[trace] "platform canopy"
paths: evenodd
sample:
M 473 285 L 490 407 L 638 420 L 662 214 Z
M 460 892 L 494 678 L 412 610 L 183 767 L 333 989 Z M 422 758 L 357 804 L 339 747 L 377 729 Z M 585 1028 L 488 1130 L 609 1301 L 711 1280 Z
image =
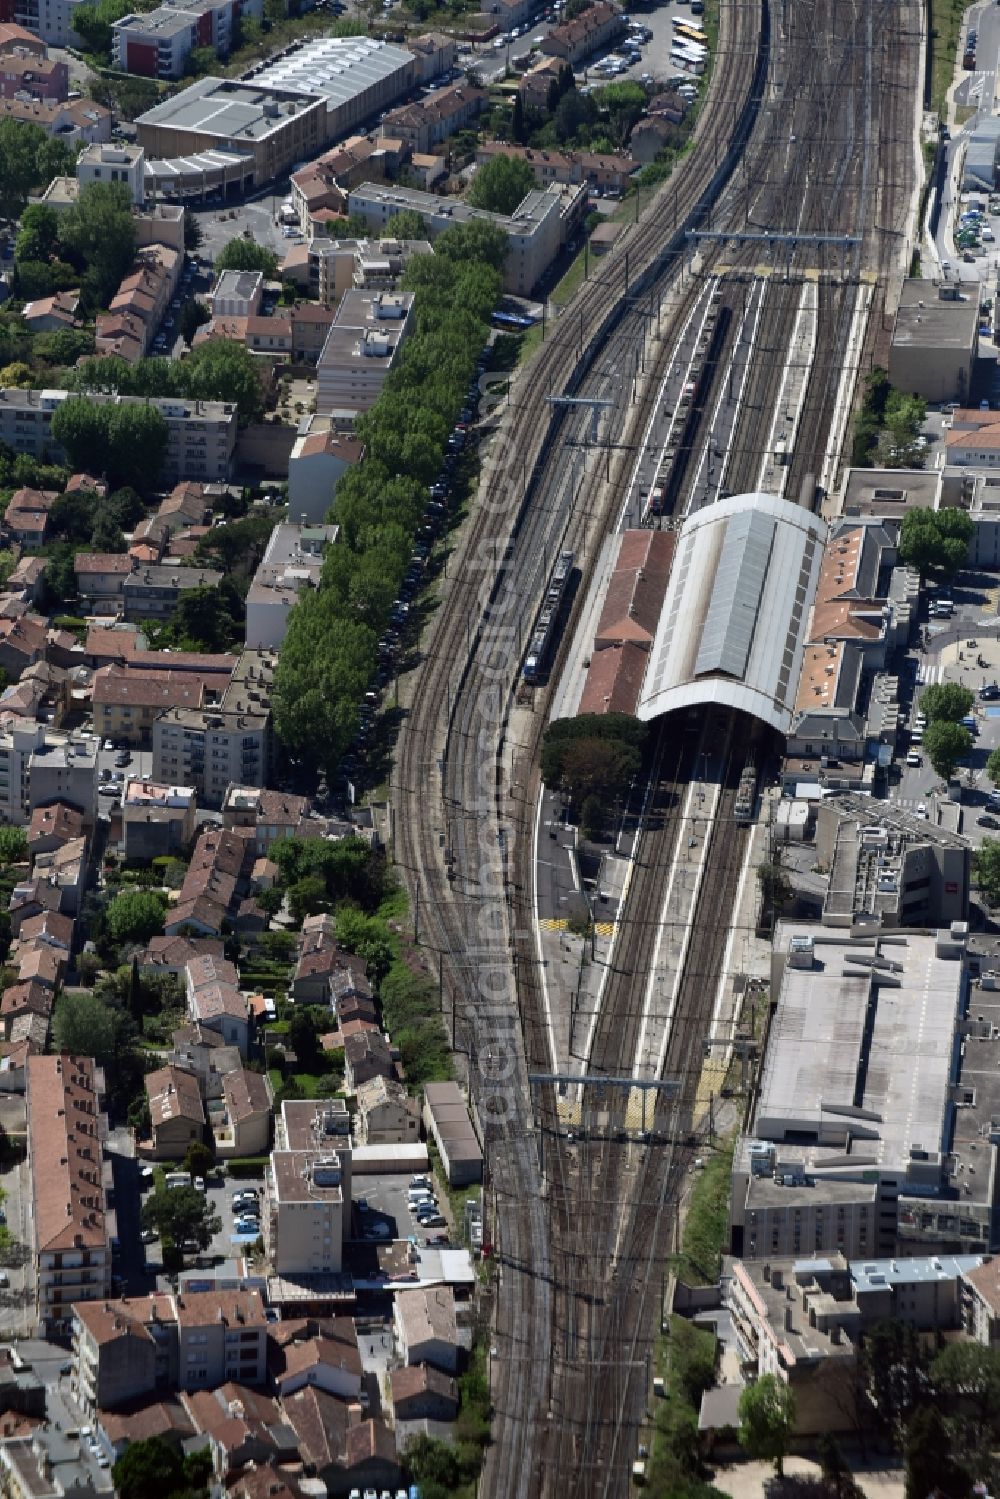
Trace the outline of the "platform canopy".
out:
M 739 709 L 786 735 L 791 724 L 805 636 L 827 534 L 827 524 L 809 511 L 777 496 L 755 493 L 728 497 L 693 514 L 682 526 L 668 586 L 637 711 L 643 722 L 680 709 L 714 704 Z

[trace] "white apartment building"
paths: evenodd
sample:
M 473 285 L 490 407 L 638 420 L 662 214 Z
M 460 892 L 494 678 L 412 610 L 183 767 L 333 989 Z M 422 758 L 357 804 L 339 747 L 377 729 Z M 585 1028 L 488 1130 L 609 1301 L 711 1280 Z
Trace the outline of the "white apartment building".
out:
M 59 800 L 79 808 L 88 824 L 95 824 L 97 809 L 97 766 L 100 743 L 97 737 L 58 731 L 34 720 L 12 719 L 0 726 L 0 820 L 23 826 L 28 824 L 33 808 Z
M 37 34 L 47 45 L 63 47 L 79 44 L 81 40 L 74 30 L 74 16 L 80 4 L 86 3 L 86 0 L 15 0 L 14 12 L 9 18 L 12 22 Z
M 345 1176 L 340 1154 L 331 1150 L 324 1153 L 274 1150 L 265 1176 L 265 1210 L 263 1224 L 265 1248 L 277 1276 L 339 1274 L 342 1268 L 345 1231 L 350 1218 L 350 1191 L 345 1192 Z
M 276 650 L 283 642 L 290 613 L 302 588 L 319 585 L 322 573 L 323 549 L 336 540 L 337 526 L 307 526 L 287 521 L 275 527 L 247 595 L 246 604 L 246 646 L 255 650 Z
M 260 309 L 263 291 L 264 278 L 262 272 L 224 270 L 220 274 L 210 296 L 211 309 L 213 318 L 244 318 L 256 315 Z
M 373 293 L 352 288 L 343 297 L 317 363 L 316 407 L 319 413 L 347 412 L 354 413 L 366 411 L 374 405 L 412 327 L 413 293 Z
M 85 147 L 78 158 L 76 166 L 76 175 L 81 189 L 93 182 L 121 182 L 128 186 L 134 205 L 141 206 L 145 198 L 145 151 L 141 146 L 124 144 L 94 143 Z

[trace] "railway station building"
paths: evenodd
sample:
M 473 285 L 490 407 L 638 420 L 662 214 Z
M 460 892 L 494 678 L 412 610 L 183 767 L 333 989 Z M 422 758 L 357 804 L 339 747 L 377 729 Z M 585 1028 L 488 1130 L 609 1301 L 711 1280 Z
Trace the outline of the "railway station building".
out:
M 889 378 L 893 387 L 931 402 L 968 401 L 978 346 L 980 284 L 909 279 L 904 282 L 895 317 L 889 355 Z
M 772 961 L 772 992 L 777 995 L 751 1131 L 739 1139 L 734 1159 L 731 1223 L 733 1252 L 750 1261 L 840 1251 L 848 1257 L 990 1252 L 997 1244 L 996 1149 L 1000 1111 L 1000 1007 L 991 991 L 971 977 L 966 924 L 956 922 L 950 928 L 885 931 L 785 923 L 778 928 Z
M 672 711 L 712 705 L 743 711 L 786 736 L 792 722 L 809 618 L 816 592 L 828 529 L 825 522 L 800 506 L 770 494 L 754 493 L 728 497 L 692 515 L 680 532 L 638 708 L 638 718 L 646 722 Z

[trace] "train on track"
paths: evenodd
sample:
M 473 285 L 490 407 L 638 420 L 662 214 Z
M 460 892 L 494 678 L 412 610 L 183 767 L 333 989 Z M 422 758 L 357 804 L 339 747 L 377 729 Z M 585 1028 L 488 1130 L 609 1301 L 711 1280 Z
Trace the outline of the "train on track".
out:
M 735 802 L 735 819 L 738 824 L 747 825 L 752 823 L 756 800 L 757 772 L 754 756 L 750 755 L 746 761 L 739 780 Z
M 557 630 L 574 566 L 574 552 L 567 550 L 560 553 L 548 583 L 544 600 L 536 621 L 525 659 L 523 670 L 524 682 L 534 685 L 543 679 Z
M 656 475 L 643 509 L 642 524 L 650 524 L 655 518 L 674 512 L 691 454 L 693 441 L 725 339 L 731 317 L 730 309 L 721 305 L 721 294 L 717 288 L 713 293 L 699 333 L 696 349 L 688 371 L 688 376 L 677 404 L 668 439 L 658 465 Z

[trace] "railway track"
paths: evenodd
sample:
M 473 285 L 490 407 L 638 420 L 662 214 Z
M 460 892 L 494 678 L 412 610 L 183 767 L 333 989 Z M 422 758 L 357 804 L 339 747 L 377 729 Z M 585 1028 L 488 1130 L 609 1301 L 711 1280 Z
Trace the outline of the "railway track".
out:
M 424 942 L 440 955 L 443 986 L 453 1001 L 455 1044 L 468 1058 L 470 1089 L 487 1148 L 493 1216 L 486 1227 L 499 1259 L 492 1369 L 495 1433 L 482 1485 L 483 1494 L 610 1493 L 626 1472 L 645 1402 L 664 1220 L 673 1221 L 686 1158 L 677 1125 L 692 1108 L 705 1023 L 705 975 L 718 971 L 720 922 L 697 918 L 665 1069 L 683 1080 L 680 1104 L 657 1109 L 656 1127 L 671 1143 L 653 1150 L 631 1146 L 624 1163 L 613 1140 L 602 1139 L 582 1171 L 579 1144 L 564 1140 L 553 1095 L 528 1096 L 527 1070 L 552 1066 L 531 930 L 530 855 L 538 742 L 545 714 L 514 709 L 521 647 L 557 549 L 572 546 L 590 569 L 610 500 L 603 459 L 587 446 L 586 417 L 549 408 L 548 393 L 579 392 L 611 401 L 614 435 L 641 430 L 654 382 L 643 392 L 634 377 L 664 276 L 679 257 L 682 227 L 724 210 L 738 223 L 741 188 L 746 219 L 763 204 L 750 172 L 721 192 L 729 131 L 760 151 L 774 146 L 775 119 L 753 128 L 772 21 L 767 8 L 724 0 L 716 77 L 685 165 L 582 293 L 519 383 L 454 569 L 449 594 L 428 638 L 418 694 L 402 734 L 393 787 L 397 856 L 422 915 Z M 704 909 L 708 913 L 741 851 L 742 835 L 726 810 L 736 788 L 728 786 L 712 835 L 713 878 Z M 634 983 L 613 991 L 594 1058 L 625 1054 Z M 808 74 L 817 27 L 789 29 L 789 7 L 781 6 L 782 68 Z M 893 25 L 886 4 L 857 0 L 848 11 L 868 28 L 875 13 Z M 597 1267 L 615 1263 L 615 1280 L 603 1297 L 595 1288 Z M 698 287 L 690 284 L 671 309 L 676 322 L 689 309 Z M 612 1190 L 603 1205 L 586 1188 L 592 1172 Z M 648 880 L 652 890 L 670 839 L 665 835 Z M 799 194 L 809 170 L 793 152 Z M 846 149 L 837 165 L 847 181 Z

